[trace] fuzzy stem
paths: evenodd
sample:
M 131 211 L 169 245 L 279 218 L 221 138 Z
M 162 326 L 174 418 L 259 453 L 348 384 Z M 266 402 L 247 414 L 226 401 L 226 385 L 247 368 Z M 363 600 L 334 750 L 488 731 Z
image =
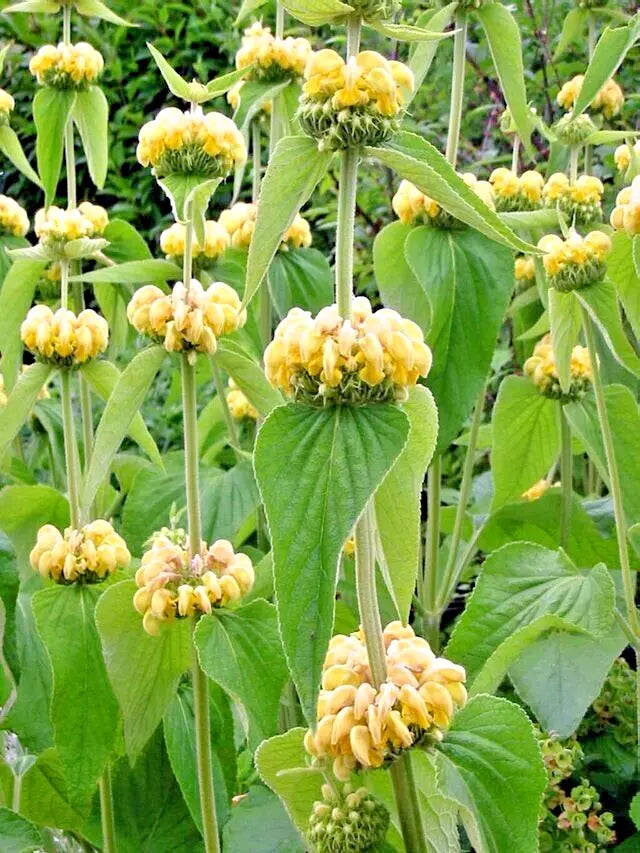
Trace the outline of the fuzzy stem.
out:
M 592 173 L 593 147 L 587 143 L 584 150 L 584 173 L 589 176 Z
M 252 202 L 257 203 L 259 197 L 261 185 L 261 170 L 262 166 L 261 159 L 261 133 L 260 124 L 258 119 L 254 119 L 251 128 L 252 150 L 253 173 L 252 178 Z
M 220 853 L 220 847 L 213 781 L 213 770 L 210 728 L 210 713 L 207 677 L 201 669 L 195 645 L 192 639 L 192 676 L 195 722 L 197 770 L 202 816 L 203 834 L 206 853 Z
M 336 301 L 339 315 L 345 319 L 350 319 L 353 284 L 354 244 L 355 234 L 355 215 L 359 153 L 356 149 L 346 149 L 341 155 L 340 179 L 339 186 L 336 256 Z
M 60 301 L 62 309 L 68 309 L 69 295 L 69 262 L 67 259 L 60 261 L 61 279 L 61 296 Z
M 70 370 L 63 368 L 60 372 L 63 433 L 67 475 L 67 479 L 71 526 L 75 529 L 79 529 L 80 525 L 79 496 L 79 484 L 80 480 L 78 451 L 76 438 L 72 399 Z
M 116 853 L 116 837 L 115 822 L 113 804 L 113 796 L 110 766 L 108 764 L 99 782 L 99 789 L 103 843 L 102 850 L 106 853 Z
M 415 781 L 410 751 L 406 751 L 396 760 L 392 762 L 390 771 L 404 843 L 407 851 L 414 853 L 428 853 L 429 849 L 426 843 L 420 808 L 418 789 Z
M 576 183 L 578 176 L 578 171 L 580 147 L 575 145 L 570 147 L 569 176 L 569 180 L 572 185 Z
M 440 531 L 440 501 L 441 479 L 441 456 L 435 455 L 428 472 L 428 503 L 427 536 L 425 559 L 425 581 L 423 589 L 423 606 L 427 615 L 424 620 L 424 632 L 433 649 L 437 651 L 439 644 L 439 629 L 440 615 L 437 608 L 438 586 L 438 566 Z
M 68 46 L 71 42 L 71 4 L 66 4 L 62 6 L 63 16 L 63 43 Z
M 560 465 L 561 487 L 561 499 L 560 546 L 566 550 L 569 539 L 571 527 L 573 488 L 573 465 L 571 428 L 563 407 L 561 407 L 561 454 Z
M 375 533 L 375 519 L 373 513 L 373 503 L 370 501 L 355 528 L 356 584 L 361 625 L 365 636 L 365 641 L 374 685 L 377 689 L 387 678 L 386 654 L 383 641 L 382 627 L 378 604 L 376 588 Z
M 197 394 L 196 371 L 195 365 L 190 363 L 188 354 L 183 354 L 181 363 L 182 371 L 182 394 L 184 430 L 185 471 L 189 540 L 191 559 L 200 554 L 202 537 L 199 486 L 198 436 L 197 431 Z
M 362 24 L 362 20 L 360 16 L 356 14 L 349 17 L 347 21 L 347 47 L 346 45 L 347 60 L 357 55 L 360 49 L 361 32 Z
M 517 175 L 519 171 L 520 140 L 519 134 L 515 134 L 513 139 L 512 160 L 512 171 Z
M 15 774 L 14 772 L 13 779 L 12 804 L 11 807 L 12 811 L 18 814 L 20 813 L 22 782 L 22 774 Z
M 446 157 L 450 164 L 455 168 L 457 160 L 464 95 L 464 89 L 466 54 L 466 46 L 468 26 L 467 14 L 465 10 L 459 10 L 456 15 L 455 22 L 454 50 L 452 84 L 450 108 L 449 127 L 446 150 Z
M 239 438 L 236 424 L 229 408 L 226 393 L 219 366 L 216 361 L 215 356 L 211 356 L 209 360 L 215 387 L 220 403 L 231 446 L 232 446 L 238 459 Z
M 190 202 L 186 209 L 185 243 L 183 261 L 183 282 L 185 287 L 188 288 L 193 277 L 193 250 L 194 232 L 192 218 L 192 205 Z

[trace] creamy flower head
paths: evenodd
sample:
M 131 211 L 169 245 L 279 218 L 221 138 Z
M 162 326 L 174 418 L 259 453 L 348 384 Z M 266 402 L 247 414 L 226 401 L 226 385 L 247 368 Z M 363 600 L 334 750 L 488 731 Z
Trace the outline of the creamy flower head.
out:
M 202 246 L 194 235 L 192 250 L 192 256 L 194 260 L 202 259 L 213 260 L 219 257 L 230 245 L 229 233 L 218 221 L 210 220 L 205 222 L 205 238 Z M 161 250 L 168 258 L 182 258 L 184 254 L 186 235 L 186 226 L 181 223 L 175 223 L 162 232 L 160 239 Z
M 82 238 L 94 238 L 102 236 L 109 222 L 107 212 L 103 207 L 87 202 L 82 202 L 77 208 L 63 209 L 53 205 L 38 211 L 35 216 L 34 229 L 40 243 L 46 246 L 60 246 L 70 241 Z
M 538 243 L 538 248 L 544 252 L 543 261 L 550 284 L 560 290 L 574 290 L 602 279 L 605 271 L 605 260 L 611 248 L 611 239 L 601 231 L 590 231 L 584 238 L 573 230 L 565 240 L 556 234 L 544 236 Z
M 241 47 L 236 56 L 236 68 L 242 69 L 252 66 L 247 79 L 276 81 L 282 79 L 301 77 L 312 51 L 309 41 L 304 38 L 276 38 L 268 28 L 257 22 L 244 31 Z
M 29 67 L 31 72 L 37 79 L 40 84 L 65 89 L 82 89 L 96 82 L 104 67 L 104 61 L 102 55 L 89 44 L 85 42 L 67 45 L 61 42 L 57 45 L 46 45 L 40 48 L 37 54 L 31 59 Z
M 420 191 L 417 187 L 407 180 L 402 180 L 392 202 L 393 210 L 403 224 L 411 225 L 422 224 L 433 224 L 440 227 L 451 227 L 455 220 L 448 214 L 431 198 Z M 493 188 L 489 182 L 476 179 L 475 175 L 467 172 L 459 175 L 463 180 L 488 207 L 495 209 Z
M 625 188 L 618 193 L 616 200 L 616 204 L 610 218 L 610 223 L 615 230 L 624 231 L 632 237 L 640 233 L 640 176 L 636 176 L 633 180 L 630 186 Z
M 105 319 L 91 309 L 85 309 L 76 316 L 71 310 L 60 308 L 54 313 L 48 305 L 40 304 L 30 309 L 21 327 L 21 338 L 26 348 L 39 360 L 63 367 L 74 367 L 95 358 L 107 349 L 109 333 L 108 325 Z
M 523 370 L 526 376 L 530 377 L 543 395 L 558 399 L 574 399 L 584 394 L 591 382 L 593 377 L 591 361 L 588 349 L 582 346 L 578 345 L 573 348 L 570 358 L 570 388 L 566 394 L 561 390 L 557 367 L 553 350 L 551 336 L 547 333 L 535 346 L 532 356 L 526 360 Z
M 38 532 L 36 545 L 31 551 L 30 560 L 33 570 L 39 572 L 42 577 L 60 584 L 71 584 L 77 581 L 88 583 L 100 583 L 119 568 L 124 569 L 130 564 L 131 556 L 123 539 L 114 530 L 110 523 L 100 519 L 91 522 L 79 530 L 68 528 L 63 533 L 54 526 L 49 524 L 42 526 Z
M 624 94 L 621 88 L 613 79 L 609 79 L 599 91 L 591 103 L 591 109 L 595 112 L 601 112 L 605 118 L 612 118 L 620 112 L 624 103 Z M 557 97 L 557 103 L 567 111 L 572 109 L 582 89 L 584 82 L 584 75 L 577 75 L 563 85 Z
M 28 216 L 25 210 L 13 199 L 4 195 L 0 195 L 0 232 L 18 237 L 24 237 L 27 233 L 30 225 Z

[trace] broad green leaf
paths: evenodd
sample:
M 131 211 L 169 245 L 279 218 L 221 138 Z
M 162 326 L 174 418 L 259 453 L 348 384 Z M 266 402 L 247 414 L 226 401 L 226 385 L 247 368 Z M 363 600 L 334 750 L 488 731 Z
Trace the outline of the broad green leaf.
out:
M 630 804 L 629 809 L 629 814 L 635 825 L 636 829 L 640 830 L 640 793 L 634 794 L 634 796 Z
M 384 21 L 375 20 L 371 21 L 366 21 L 367 25 L 382 35 L 398 41 L 411 42 L 437 42 L 445 38 L 451 37 L 452 33 L 444 33 L 439 30 L 432 30 L 421 27 L 404 24 L 398 24 L 391 21 Z
M 87 17 L 95 17 L 109 22 L 119 26 L 133 27 L 138 25 L 127 21 L 112 11 L 100 0 L 75 0 L 75 7 L 78 13 Z
M 541 394 L 532 379 L 516 376 L 509 376 L 501 383 L 492 418 L 492 470 L 495 490 L 492 506 L 494 510 L 522 496 L 524 492 L 545 476 L 558 455 L 560 448 L 560 408 L 559 403 Z
M 638 453 L 637 438 L 640 433 L 640 415 L 637 403 L 632 393 L 625 386 L 613 385 L 605 388 L 606 404 L 618 469 L 621 474 L 621 488 L 623 502 L 629 525 L 640 518 L 640 457 Z M 601 478 L 608 484 L 609 477 L 601 431 L 594 398 L 590 395 L 579 401 L 570 403 L 564 409 L 573 431 L 579 436 L 596 467 Z
M 161 283 L 171 280 L 179 280 L 182 276 L 182 270 L 174 263 L 166 260 L 150 259 L 130 261 L 112 266 L 101 267 L 71 279 L 94 283 L 99 282 L 131 284 Z
M 503 547 L 489 556 L 483 565 L 476 587 L 447 647 L 447 657 L 464 666 L 471 685 L 494 653 L 518 631 L 544 616 L 553 615 L 598 637 L 607 632 L 612 622 L 615 597 L 614 584 L 602 563 L 590 570 L 580 571 L 562 551 L 553 551 L 531 543 L 517 542 Z
M 28 13 L 34 13 L 55 14 L 60 11 L 61 5 L 57 0 L 21 0 L 23 1 L 8 6 L 3 9 L 3 13 L 13 13 L 17 12 Z
M 105 360 L 92 360 L 82 367 L 82 373 L 96 393 L 106 402 L 117 384 L 121 374 L 115 365 Z M 140 412 L 136 412 L 129 431 L 131 438 L 144 450 L 155 465 L 162 469 L 163 465 L 162 458 L 155 442 L 148 429 Z
M 199 94 L 204 94 L 206 90 L 204 86 L 196 81 L 192 85 L 188 82 L 179 74 L 172 67 L 160 52 L 151 43 L 147 42 L 147 47 L 158 67 L 171 93 L 177 97 L 187 102 L 199 100 L 198 96 L 198 89 L 203 91 Z
M 23 853 L 36 848 L 40 849 L 44 843 L 42 833 L 38 827 L 20 815 L 5 807 L 0 807 L 0 847 L 4 853 Z
M 144 239 L 136 229 L 129 223 L 123 220 L 115 218 L 111 219 L 104 232 L 104 237 L 110 244 L 105 250 L 105 254 L 116 264 L 121 264 L 130 261 L 153 259 L 151 253 Z
M 206 88 L 208 95 L 207 100 L 215 98 L 228 92 L 234 85 L 245 77 L 250 71 L 252 66 L 241 69 L 237 69 L 213 79 L 206 84 Z
M 107 100 L 100 86 L 91 86 L 85 90 L 77 92 L 72 112 L 72 118 L 78 129 L 87 160 L 87 164 L 91 178 L 95 186 L 99 189 L 104 188 L 108 165 L 108 117 L 109 109 Z
M 39 633 L 50 657 L 53 675 L 53 688 L 51 708 L 55 744 L 64 772 L 70 801 L 82 803 L 91 797 L 114 748 L 118 722 L 118 705 L 107 676 L 94 615 L 96 603 L 102 590 L 100 586 L 75 584 L 68 587 L 57 585 L 43 589 L 33 596 L 33 608 Z
M 239 103 L 233 117 L 235 123 L 242 131 L 247 132 L 250 124 L 265 104 L 272 102 L 278 96 L 291 84 L 290 80 L 276 82 L 258 81 L 248 81 L 244 83 L 240 91 Z
M 20 574 L 23 579 L 32 577 L 33 573 L 29 561 L 29 554 L 35 543 L 38 529 L 46 523 L 55 524 L 60 530 L 69 525 L 69 509 L 67 499 L 55 489 L 45 485 L 10 485 L 0 490 L 0 510 L 1 528 L 12 542 L 16 550 Z
M 557 61 L 572 43 L 577 41 L 583 36 L 589 12 L 583 8 L 578 7 L 569 10 L 564 20 L 559 40 L 554 53 L 554 61 Z
M 602 334 L 610 350 L 618 362 L 630 372 L 640 377 L 640 360 L 627 337 L 623 326 L 615 288 L 611 282 L 604 281 L 595 285 L 575 291 L 577 298 L 581 304 L 588 312 Z
M 554 209 L 541 209 L 530 211 L 520 211 L 502 212 L 498 214 L 501 221 L 502 221 L 510 227 L 515 230 L 521 229 L 526 230 L 533 228 L 543 228 L 549 230 L 559 227 L 559 222 L 558 211 Z
M 425 330 L 426 339 L 433 352 L 433 366 L 427 382 L 436 399 L 440 421 L 437 452 L 443 452 L 460 430 L 484 385 L 489 371 L 497 337 L 512 288 L 513 258 L 508 250 L 494 244 L 484 236 L 473 231 L 453 232 L 424 226 L 413 230 L 405 242 L 406 258 L 420 286 L 419 293 L 403 289 L 388 294 L 382 286 L 383 300 L 416 322 L 428 311 L 418 306 L 427 302 L 432 322 Z M 417 305 L 420 313 L 412 314 Z
M 2 371 L 6 390 L 11 390 L 17 377 L 22 358 L 22 343 L 20 333 L 21 325 L 33 300 L 36 285 L 46 265 L 43 261 L 15 260 L 4 279 L 0 292 L 0 352 L 2 356 Z
M 409 425 L 406 415 L 396 406 L 381 404 L 361 407 L 339 406 L 322 409 L 291 404 L 273 410 L 258 433 L 255 452 L 255 469 L 264 504 L 271 535 L 278 616 L 284 649 L 307 719 L 313 721 L 322 668 L 333 625 L 338 564 L 342 547 L 366 505 L 402 451 L 407 440 Z
M 256 600 L 233 611 L 222 609 L 216 611 L 210 616 L 200 619 L 194 635 L 194 639 L 201 665 L 208 677 L 223 688 L 233 700 L 242 704 L 249 720 L 249 739 L 253 747 L 277 731 L 280 698 L 287 675 L 287 669 L 280 641 L 275 607 L 263 600 Z
M 519 238 L 469 187 L 435 147 L 416 134 L 401 131 L 380 147 L 365 147 L 365 155 L 377 160 L 417 186 L 420 190 L 432 198 L 451 215 L 490 238 L 517 251 L 538 253 L 536 247 Z
M 248 256 L 245 289 L 243 301 L 245 306 L 250 302 L 261 284 L 286 232 L 291 225 L 296 215 L 309 198 L 327 170 L 332 155 L 327 152 L 319 152 L 316 141 L 306 136 L 286 137 L 280 140 L 270 161 L 262 183 L 259 201 L 259 210 Z
M 613 29 L 609 27 L 605 28 L 597 44 L 593 55 L 586 70 L 584 82 L 574 104 L 572 113 L 574 117 L 579 116 L 588 107 L 607 80 L 613 76 L 623 61 L 628 51 L 636 42 L 640 28 L 640 19 L 636 16 L 628 25 Z
M 640 339 L 640 277 L 639 272 L 640 262 L 640 237 L 631 238 L 624 232 L 615 231 L 611 236 L 612 248 L 607 258 L 607 276 L 614 283 L 619 299 L 636 337 Z
M 352 7 L 340 0 L 282 0 L 283 7 L 290 15 L 308 25 L 314 27 L 330 23 L 342 18 L 353 11 Z
M 473 846 L 485 853 L 499 853 L 511 849 L 520 853 L 535 853 L 538 849 L 537 829 L 541 797 L 546 785 L 546 774 L 532 726 L 523 709 L 505 700 L 488 696 L 478 696 L 471 700 L 466 707 L 457 713 L 439 749 L 439 788 L 445 794 L 456 800 L 473 814 L 478 843 Z
M 8 125 L 0 127 L 0 150 L 20 172 L 26 176 L 31 181 L 39 187 L 43 187 L 38 175 L 29 163 L 16 134 Z M 4 8 L 3 12 L 9 11 Z
M 568 393 L 571 381 L 571 354 L 573 349 L 578 342 L 582 324 L 582 318 L 578 303 L 571 293 L 565 293 L 549 287 L 548 296 L 548 312 L 554 357 L 561 387 L 564 392 Z
M 17 436 L 28 417 L 43 387 L 47 382 L 52 372 L 52 366 L 42 363 L 32 365 L 21 374 L 9 397 L 7 404 L 0 409 L 0 457 L 3 456 L 13 439 Z
M 507 7 L 498 2 L 482 3 L 476 11 L 485 32 L 494 64 L 507 105 L 519 136 L 531 158 L 535 156 L 530 139 L 533 130 L 527 98 L 522 51 L 522 45 L 519 25 Z
M 383 301 L 387 307 L 401 307 L 403 314 L 413 320 L 426 332 L 431 326 L 431 304 L 423 290 L 420 281 L 414 274 L 406 258 L 405 249 L 407 240 L 415 229 L 400 222 L 393 222 L 383 228 L 375 238 L 373 249 L 374 271 Z
M 635 137 L 639 134 L 635 133 L 630 133 L 627 131 L 602 130 L 591 133 L 585 140 L 585 145 L 601 145 L 619 143 L 629 139 L 630 136 Z
M 0 532 L 0 596 L 4 609 L 4 626 L 2 636 L 2 654 L 13 676 L 17 681 L 20 671 L 20 665 L 17 647 L 16 613 L 17 599 L 19 588 L 19 577 L 15 551 L 9 540 L 4 533 Z
M 272 302 L 280 318 L 286 316 L 290 309 L 297 306 L 316 314 L 325 306 L 333 301 L 333 277 L 330 265 L 324 254 L 320 250 L 309 248 L 301 248 L 277 253 L 268 271 L 268 281 Z
M 40 754 L 35 762 L 22 779 L 20 811 L 24 817 L 38 824 L 78 832 L 83 826 L 90 808 L 90 799 L 82 804 L 72 804 L 69 800 L 61 762 L 55 749 L 50 748 Z
M 428 389 L 419 386 L 410 391 L 409 400 L 402 406 L 409 419 L 410 429 L 409 439 L 406 446 L 375 495 L 376 517 L 382 552 L 377 559 L 384 558 L 384 575 L 400 616 L 404 622 L 408 622 L 413 595 L 415 588 L 421 549 L 421 495 L 425 472 L 429 465 L 436 445 L 438 426 L 438 413 L 433 398 Z
M 65 130 L 72 113 L 76 97 L 76 91 L 44 87 L 36 92 L 33 102 L 33 114 L 37 132 L 36 153 L 39 173 L 45 193 L 45 204 L 51 204 L 54 200 L 62 166 Z
M 159 724 L 175 694 L 180 680 L 191 664 L 191 627 L 188 620 L 178 620 L 165 626 L 158 637 L 149 636 L 142 627 L 142 618 L 133 607 L 133 599 L 136 589 L 135 581 L 124 581 L 106 589 L 96 608 L 96 620 L 101 639 L 107 672 L 122 712 L 124 723 L 124 736 L 127 753 L 131 761 L 135 760 Z
M 286 853 L 305 853 L 306 848 L 277 796 L 262 785 L 252 785 L 247 794 L 232 810 L 230 819 L 225 825 L 223 831 L 223 844 L 225 850 L 250 850 L 254 853 L 271 853 L 275 851 L 286 851 Z
M 309 759 L 303 744 L 306 728 L 295 728 L 282 735 L 277 736 L 263 742 L 257 751 L 255 757 L 256 766 L 262 779 L 281 799 L 292 821 L 300 833 L 304 837 L 308 828 L 308 822 L 314 802 L 322 798 L 321 789 L 324 782 L 323 773 L 308 769 Z
M 420 89 L 429 71 L 439 45 L 439 41 L 419 42 L 410 57 L 409 66 L 414 76 L 414 96 Z M 455 18 L 456 3 L 450 3 L 437 11 L 430 10 L 422 14 L 417 21 L 417 25 L 426 27 L 433 32 L 443 32 Z
M 108 246 L 108 242 L 101 238 L 97 238 L 93 239 L 85 237 L 70 241 L 66 243 L 63 250 L 65 257 L 74 260 L 93 257 L 98 252 L 104 249 Z
M 131 361 L 118 380 L 109 398 L 96 432 L 93 452 L 89 469 L 86 474 L 81 496 L 81 505 L 86 508 L 90 506 L 101 483 L 106 476 L 115 455 L 122 441 L 127 434 L 148 390 L 156 375 L 166 354 L 165 350 L 159 346 L 151 346 L 142 351 Z
M 171 201 L 172 209 L 175 219 L 182 222 L 192 221 L 196 238 L 202 245 L 204 242 L 204 229 L 205 215 L 210 201 L 221 182 L 221 178 L 209 178 L 205 175 L 193 173 L 187 174 L 174 173 L 157 181 Z

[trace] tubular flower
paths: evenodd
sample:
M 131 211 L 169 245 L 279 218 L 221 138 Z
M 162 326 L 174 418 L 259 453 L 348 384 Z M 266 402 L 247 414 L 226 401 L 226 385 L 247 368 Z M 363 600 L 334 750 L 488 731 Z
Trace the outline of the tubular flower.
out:
M 465 227 L 460 221 L 445 211 L 432 199 L 423 193 L 409 181 L 402 180 L 392 202 L 393 210 L 403 224 L 411 225 L 422 224 L 430 224 L 436 227 L 448 229 L 456 227 Z M 480 181 L 471 173 L 463 173 L 459 175 L 484 203 L 492 209 L 495 209 L 493 187 L 486 181 Z
M 204 262 L 217 259 L 230 245 L 229 235 L 225 228 L 216 221 L 211 220 L 205 222 L 205 238 L 202 246 L 194 235 L 192 250 L 192 257 L 196 268 Z M 170 259 L 182 259 L 184 255 L 186 235 L 186 226 L 181 223 L 175 223 L 163 231 L 160 238 L 161 251 Z
M 578 289 L 602 280 L 606 270 L 605 259 L 611 248 L 611 242 L 608 236 L 599 231 L 592 231 L 583 238 L 574 231 L 566 240 L 556 235 L 547 235 L 538 242 L 538 248 L 545 252 L 543 262 L 550 285 L 561 291 L 568 291 Z
M 322 788 L 322 800 L 315 801 L 309 821 L 308 836 L 315 853 L 359 853 L 366 850 L 373 850 L 384 840 L 389 826 L 390 816 L 385 806 L 371 795 L 365 787 L 354 790 L 349 784 L 345 784 L 340 790 L 336 790 L 326 783 Z
M 240 106 L 242 95 L 242 89 L 244 85 L 244 81 L 241 80 L 232 87 L 227 93 L 226 98 L 228 103 L 235 112 Z M 259 115 L 269 116 L 271 115 L 273 106 L 272 101 L 267 101 L 260 106 Z
M 254 421 L 258 419 L 258 412 L 245 395 L 237 386 L 233 379 L 229 379 L 226 397 L 231 414 L 234 419 L 239 420 L 250 419 Z
M 609 119 L 617 115 L 621 110 L 624 103 L 624 95 L 622 89 L 613 79 L 609 79 L 598 92 L 591 104 L 591 109 L 595 112 L 601 112 L 604 117 Z M 563 85 L 557 97 L 557 103 L 567 111 L 572 109 L 581 90 L 584 82 L 584 75 L 577 75 Z
M 0 195 L 0 233 L 18 237 L 24 237 L 27 233 L 29 229 L 29 219 L 25 210 L 13 199 L 4 195 Z
M 240 70 L 252 66 L 246 79 L 253 80 L 275 82 L 288 79 L 302 77 L 308 60 L 312 53 L 312 47 L 306 38 L 276 38 L 268 27 L 263 27 L 259 21 L 244 31 L 241 46 L 236 56 L 236 67 Z
M 640 161 L 640 139 L 631 146 L 624 144 L 616 148 L 614 155 L 615 164 L 619 172 L 623 173 L 627 172 L 633 161 Z
M 240 249 L 249 249 L 254 231 L 258 213 L 258 205 L 254 203 L 237 202 L 230 208 L 222 212 L 219 218 L 220 225 L 227 231 L 233 248 Z M 285 251 L 291 248 L 309 248 L 313 242 L 309 222 L 297 213 L 290 228 L 285 233 L 279 251 Z
M 205 178 L 226 177 L 235 165 L 242 165 L 246 160 L 247 153 L 244 138 L 232 120 L 220 113 L 214 112 L 205 114 L 199 106 L 193 111 L 182 112 L 176 108 L 164 108 L 156 117 L 141 128 L 137 150 L 138 161 L 144 166 L 151 166 L 156 177 L 161 178 L 173 174 L 198 174 Z
M 73 44 L 44 45 L 31 60 L 29 68 L 40 84 L 61 89 L 84 89 L 96 82 L 104 67 L 104 61 L 101 54 L 85 41 Z
M 555 360 L 552 347 L 551 337 L 548 333 L 535 346 L 532 356 L 525 361 L 524 368 L 524 373 L 533 380 L 541 394 L 556 399 L 567 401 L 574 400 L 581 397 L 588 389 L 592 380 L 592 368 L 588 349 L 581 346 L 575 346 L 572 351 L 570 359 L 570 390 L 565 394 L 561 389 Z
M 515 278 L 518 283 L 526 283 L 534 280 L 536 275 L 535 261 L 533 257 L 529 255 L 523 255 L 516 258 L 514 266 L 514 274 Z
M 198 555 L 190 559 L 184 531 L 175 532 L 164 529 L 153 536 L 137 570 L 135 578 L 138 588 L 133 599 L 134 608 L 143 616 L 143 625 L 148 634 L 159 635 L 161 622 L 211 612 L 213 608 L 235 603 L 250 592 L 254 583 L 254 569 L 249 557 L 242 553 L 235 553 L 231 543 L 226 540 L 218 540 L 209 547 L 203 541 Z
M 598 178 L 588 175 L 583 175 L 578 178 L 575 184 L 571 184 L 567 176 L 563 173 L 555 173 L 549 177 L 544 187 L 543 196 L 546 208 L 557 208 L 571 220 L 578 224 L 585 225 L 602 220 L 602 198 L 604 191 L 604 186 Z
M 8 124 L 10 115 L 15 106 L 15 101 L 11 94 L 0 88 L 0 126 Z
M 62 534 L 55 526 L 48 524 L 40 528 L 37 535 L 37 542 L 30 554 L 30 562 L 34 571 L 38 571 L 43 578 L 48 578 L 60 584 L 85 583 L 100 583 L 119 568 L 127 568 L 132 558 L 124 541 L 114 530 L 111 524 L 104 520 L 96 520 L 77 530 L 69 527 Z
M 541 207 L 544 182 L 543 176 L 534 170 L 524 171 L 521 176 L 509 169 L 501 167 L 491 173 L 489 181 L 493 189 L 495 200 L 495 206 L 498 211 L 526 211 L 535 210 Z
M 640 233 L 640 177 L 636 176 L 633 180 L 630 186 L 625 188 L 618 193 L 616 200 L 616 205 L 611 214 L 610 223 L 615 230 L 624 231 L 630 236 L 634 236 Z
M 363 51 L 346 63 L 338 53 L 329 49 L 324 49 L 311 55 L 305 71 L 305 81 L 298 114 L 303 130 L 317 140 L 321 150 L 335 150 L 377 144 L 398 130 L 406 99 L 414 87 L 413 74 L 407 66 L 397 61 L 389 61 L 376 51 Z
M 427 376 L 431 366 L 432 357 L 419 326 L 390 309 L 381 309 L 374 313 L 366 296 L 354 299 L 352 319 L 344 322 L 335 305 L 326 307 L 315 317 L 299 308 L 293 308 L 277 327 L 274 338 L 265 351 L 265 372 L 271 384 L 297 399 L 320 406 L 336 403 L 358 403 L 380 402 L 392 399 L 406 399 L 407 389 L 417 383 L 418 378 Z
M 104 232 L 109 222 L 107 212 L 103 207 L 86 202 L 82 202 L 78 207 L 66 210 L 53 206 L 39 210 L 35 215 L 34 229 L 37 237 L 42 245 L 58 250 L 62 249 L 67 242 L 82 238 L 93 238 L 100 237 Z
M 538 501 L 547 491 L 551 485 L 551 482 L 544 478 L 537 482 L 523 493 L 522 493 L 521 497 L 530 502 Z
M 347 781 L 351 772 L 359 768 L 376 768 L 421 740 L 440 741 L 456 709 L 466 704 L 465 669 L 445 659 L 436 657 L 426 640 L 416 636 L 412 628 L 393 621 L 384 629 L 387 669 L 387 680 L 377 689 L 373 688 L 365 642 L 361 631 L 349 636 L 337 635 L 331 640 L 323 668 L 322 686 L 317 703 L 317 727 L 305 734 L 305 749 L 316 759 L 333 759 L 333 772 L 339 780 Z
M 50 307 L 40 303 L 30 309 L 21 327 L 21 335 L 24 345 L 38 360 L 60 367 L 75 367 L 97 357 L 107 349 L 109 331 L 107 321 L 91 309 L 85 309 L 76 316 L 72 311 L 61 308 L 54 313 Z
M 246 323 L 246 312 L 240 308 L 241 302 L 235 290 L 223 282 L 214 282 L 205 290 L 197 279 L 192 279 L 188 287 L 178 281 L 170 295 L 165 294 L 155 285 L 147 285 L 136 291 L 127 308 L 127 318 L 137 331 L 163 344 L 167 352 L 184 352 L 213 354 L 217 348 L 217 337 L 234 331 Z

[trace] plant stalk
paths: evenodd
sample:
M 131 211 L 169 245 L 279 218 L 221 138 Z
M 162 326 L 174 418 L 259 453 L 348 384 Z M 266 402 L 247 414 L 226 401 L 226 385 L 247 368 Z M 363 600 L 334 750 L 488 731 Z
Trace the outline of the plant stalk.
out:
M 357 55 L 360 49 L 362 22 L 360 15 L 354 14 L 347 19 L 347 42 L 346 46 L 347 60 Z
M 516 133 L 513 140 L 512 157 L 512 171 L 516 174 L 518 174 L 519 170 L 520 141 L 520 136 Z
M 376 586 L 376 550 L 375 521 L 373 501 L 370 500 L 355 528 L 355 559 L 356 585 L 361 626 L 364 634 L 374 687 L 379 688 L 387 677 L 386 653 L 383 640 L 383 632 L 378 605 Z
M 202 536 L 199 485 L 198 439 L 197 422 L 197 386 L 195 365 L 190 364 L 188 354 L 183 354 L 181 360 L 182 378 L 182 390 L 184 442 L 185 456 L 185 473 L 190 552 L 192 560 L 200 554 Z
M 437 607 L 438 587 L 438 566 L 440 535 L 441 455 L 435 455 L 428 472 L 428 502 L 427 535 L 425 554 L 425 581 L 423 589 L 424 596 L 423 605 L 427 615 L 424 620 L 424 634 L 435 652 L 439 647 L 439 634 L 440 614 Z
M 407 750 L 391 764 L 390 771 L 400 822 L 401 830 L 406 850 L 412 853 L 428 853 L 429 849 L 426 843 L 420 808 L 418 789 L 415 781 L 411 759 L 411 751 Z
M 336 300 L 338 312 L 343 319 L 349 319 L 351 315 L 351 306 L 353 287 L 354 248 L 355 232 L 355 215 L 359 153 L 357 149 L 346 149 L 341 155 L 338 207 L 338 217 L 336 251 Z
M 571 428 L 562 405 L 561 408 L 561 454 L 560 465 L 561 487 L 561 500 L 560 545 L 565 551 L 568 545 L 571 527 L 573 488 L 573 464 Z
M 80 474 L 80 469 L 72 401 L 71 382 L 70 371 L 64 367 L 60 372 L 63 433 L 67 475 L 67 482 L 70 510 L 70 517 L 71 525 L 75 530 L 80 528 L 79 492 Z
M 239 437 L 235 421 L 230 411 L 220 369 L 216 361 L 215 356 L 211 356 L 209 360 L 215 387 L 220 403 L 231 446 L 232 446 L 239 462 L 238 447 L 239 449 Z
M 203 833 L 206 853 L 220 853 L 220 845 L 213 782 L 213 769 L 210 727 L 210 713 L 207 677 L 201 669 L 195 644 L 192 639 L 192 678 L 194 705 L 197 766 Z
M 99 789 L 103 843 L 102 850 L 106 853 L 116 853 L 117 848 L 116 843 L 116 835 L 111 774 L 111 770 L 108 764 L 99 782 Z
M 253 203 L 257 203 L 259 197 L 261 185 L 261 171 L 262 167 L 261 156 L 261 131 L 260 124 L 258 119 L 254 119 L 251 127 L 253 171 L 252 178 L 252 199 Z
M 463 106 L 466 56 L 466 47 L 468 28 L 467 14 L 465 10 L 459 10 L 456 15 L 455 22 L 454 51 L 449 126 L 446 150 L 446 157 L 450 164 L 455 168 L 457 160 Z
M 71 42 L 71 4 L 63 4 L 62 8 L 63 14 L 63 43 L 68 46 Z
M 580 147 L 575 145 L 570 147 L 569 174 L 569 180 L 572 185 L 576 183 L 578 176 L 578 171 Z

